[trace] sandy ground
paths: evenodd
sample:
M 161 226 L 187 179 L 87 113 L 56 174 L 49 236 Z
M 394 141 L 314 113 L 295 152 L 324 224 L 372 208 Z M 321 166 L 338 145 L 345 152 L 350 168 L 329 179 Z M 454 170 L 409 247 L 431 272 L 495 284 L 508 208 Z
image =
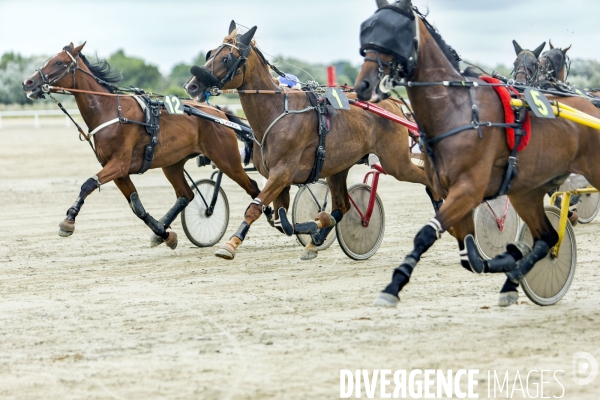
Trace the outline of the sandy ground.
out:
M 75 129 L 66 129 L 62 118 L 52 127 L 5 126 L 0 132 L 0 201 L 3 219 L 0 237 L 0 397 L 12 399 L 44 398 L 187 399 L 323 399 L 340 398 L 340 369 L 453 369 L 479 369 L 479 398 L 487 398 L 487 371 L 509 372 L 511 389 L 517 370 L 523 378 L 530 370 L 556 370 L 567 399 L 599 399 L 600 377 L 587 386 L 577 386 L 571 378 L 573 354 L 585 350 L 600 359 L 600 250 L 597 244 L 600 220 L 575 228 L 578 244 L 578 269 L 570 291 L 556 306 L 541 308 L 522 295 L 518 305 L 502 310 L 496 304 L 502 276 L 475 276 L 460 268 L 455 240 L 446 234 L 422 259 L 396 310 L 371 307 L 375 295 L 388 283 L 393 268 L 411 248 L 413 236 L 433 214 L 423 188 L 384 177 L 379 189 L 386 213 L 386 236 L 378 253 L 368 261 L 356 262 L 347 258 L 336 243 L 313 261 L 301 262 L 298 244 L 269 227 L 263 218 L 255 224 L 234 262 L 213 257 L 214 248 L 197 248 L 185 239 L 179 218 L 173 225 L 181 240 L 175 252 L 164 246 L 149 249 L 149 230 L 135 217 L 112 182 L 88 198 L 77 221 L 75 234 L 68 239 L 57 236 L 57 225 L 78 194 L 80 185 L 99 170 L 88 144 L 78 142 Z M 172 190 L 160 171 L 133 177 L 147 210 L 159 218 L 174 202 Z M 232 209 L 227 238 L 238 225 L 250 199 L 229 179 L 223 182 Z M 561 396 L 562 390 L 557 384 L 545 384 L 544 396 Z M 187 167 L 195 178 L 209 177 L 210 168 Z M 359 182 L 366 169 L 355 167 L 348 182 Z M 533 373 L 529 383 L 531 397 L 540 381 L 539 373 Z M 524 398 L 519 390 L 511 398 Z

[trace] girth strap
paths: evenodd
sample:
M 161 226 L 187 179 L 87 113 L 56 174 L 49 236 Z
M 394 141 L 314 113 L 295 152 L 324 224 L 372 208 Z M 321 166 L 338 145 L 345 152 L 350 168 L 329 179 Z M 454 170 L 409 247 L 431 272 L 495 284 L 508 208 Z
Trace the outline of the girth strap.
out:
M 325 161 L 326 153 L 325 147 L 326 143 L 326 135 L 331 129 L 330 125 L 326 100 L 325 98 L 318 98 L 315 93 L 306 91 L 306 94 L 309 100 L 316 111 L 318 116 L 318 125 L 319 143 L 316 150 L 315 159 L 311 172 L 305 184 L 313 183 L 317 181 L 321 172 Z
M 123 124 L 127 124 L 131 123 L 144 126 L 147 132 L 150 136 L 150 142 L 145 146 L 143 156 L 142 165 L 137 174 L 142 174 L 150 168 L 154 155 L 155 147 L 158 143 L 159 126 L 160 114 L 163 103 L 161 100 L 153 100 L 149 97 L 145 95 L 135 97 L 136 101 L 140 104 L 145 116 L 145 122 L 131 120 L 122 116 L 122 110 L 120 102 L 120 96 L 117 95 L 117 101 L 118 121 Z

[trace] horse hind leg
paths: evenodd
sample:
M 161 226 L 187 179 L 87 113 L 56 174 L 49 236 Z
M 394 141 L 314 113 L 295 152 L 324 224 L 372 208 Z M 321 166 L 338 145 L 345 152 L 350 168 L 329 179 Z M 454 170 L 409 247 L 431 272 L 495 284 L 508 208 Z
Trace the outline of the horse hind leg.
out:
M 500 291 L 499 300 L 499 306 L 505 307 L 516 303 L 518 299 L 518 287 L 521 281 L 537 262 L 547 256 L 550 250 L 558 242 L 558 235 L 548 219 L 543 208 L 543 198 L 548 188 L 544 188 L 518 196 L 509 196 L 512 204 L 519 215 L 528 226 L 532 234 L 534 241 L 533 247 L 530 248 L 527 244 L 519 242 L 507 245 L 507 251 L 491 260 L 481 263 L 474 254 L 475 248 L 471 239 L 468 246 L 469 262 L 473 265 L 479 265 L 476 272 L 499 273 L 506 273 L 507 279 Z
M 65 219 L 59 223 L 59 236 L 63 237 L 67 237 L 72 235 L 75 229 L 75 220 L 80 211 L 81 208 L 84 203 L 85 198 L 95 190 L 101 186 L 98 176 L 94 174 L 94 176 L 85 181 L 81 188 L 80 193 L 74 204 L 67 211 Z
M 158 221 L 158 225 L 163 227 L 164 229 L 168 229 L 177 216 L 185 209 L 189 203 L 188 199 L 184 197 L 178 197 L 174 206 Z M 151 241 L 150 246 L 155 247 L 165 242 L 171 249 L 175 249 L 177 246 L 177 236 L 175 232 L 169 232 L 168 240 L 162 239 L 164 238 L 154 233 L 151 237 Z
M 306 229 L 311 238 L 311 240 L 305 247 L 301 256 L 301 260 L 310 260 L 318 257 L 318 246 L 322 245 L 329 234 L 342 219 L 345 212 L 349 210 L 350 206 L 348 195 L 346 182 L 349 168 L 327 178 L 327 182 L 331 193 L 332 209 L 331 215 L 322 210 L 315 218 L 314 221 L 307 222 L 295 225 L 295 230 Z

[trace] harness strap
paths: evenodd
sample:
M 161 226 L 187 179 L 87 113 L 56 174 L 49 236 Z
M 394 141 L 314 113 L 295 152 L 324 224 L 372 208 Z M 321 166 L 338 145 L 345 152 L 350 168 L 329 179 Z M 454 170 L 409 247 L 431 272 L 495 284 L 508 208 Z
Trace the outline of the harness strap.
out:
M 309 107 L 299 110 L 288 110 L 288 101 L 289 97 L 288 93 L 284 93 L 284 112 L 271 122 L 271 123 L 267 128 L 260 142 L 253 136 L 254 141 L 258 144 L 261 150 L 261 158 L 262 164 L 267 174 L 269 171 L 268 166 L 267 168 L 264 152 L 265 145 L 266 143 L 266 139 L 272 127 L 280 120 L 286 116 L 290 114 L 300 114 L 311 110 L 316 108 L 313 106 Z
M 318 180 L 325 161 L 326 152 L 325 148 L 326 140 L 326 135 L 330 130 L 330 129 L 327 105 L 324 99 L 316 97 L 318 96 L 311 92 L 307 92 L 306 94 L 317 113 L 318 121 L 319 144 L 316 149 L 315 160 L 309 176 L 305 184 L 313 183 Z
M 117 116 L 117 118 L 110 120 L 102 124 L 97 127 L 92 131 L 87 134 L 91 137 L 99 131 L 104 128 L 112 124 L 119 122 L 119 118 Z
M 425 142 L 429 145 L 434 144 L 448 137 L 461 132 L 468 130 L 478 129 L 481 133 L 481 127 L 492 127 L 511 128 L 515 129 L 521 127 L 521 124 L 513 123 L 504 123 L 482 122 L 478 122 L 472 121 L 472 122 L 450 130 L 434 138 L 428 140 Z

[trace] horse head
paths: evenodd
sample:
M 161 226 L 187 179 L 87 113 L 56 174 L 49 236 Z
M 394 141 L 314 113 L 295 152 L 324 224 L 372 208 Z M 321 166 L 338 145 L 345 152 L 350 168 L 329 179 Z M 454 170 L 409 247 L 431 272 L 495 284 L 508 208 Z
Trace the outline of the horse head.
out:
M 528 84 L 539 80 L 540 65 L 538 59 L 545 46 L 545 41 L 533 51 L 522 49 L 520 45 L 513 39 L 513 44 L 517 57 L 514 63 L 513 78 L 518 83 Z
M 383 94 L 389 92 L 389 88 L 392 83 L 412 74 L 417 65 L 419 28 L 418 19 L 413 11 L 411 0 L 402 0 L 391 4 L 384 0 L 377 0 L 377 12 L 361 24 L 360 40 L 361 44 L 360 52 L 365 61 L 355 83 L 355 89 L 360 100 L 369 100 L 378 87 Z
M 244 82 L 246 67 L 246 62 L 252 47 L 252 40 L 257 28 L 255 26 L 242 35 L 237 33 L 237 27 L 234 20 L 232 21 L 229 28 L 229 34 L 220 46 L 212 50 L 207 53 L 205 65 L 201 67 L 196 65 L 191 68 L 190 72 L 193 76 L 184 84 L 184 88 L 190 97 L 195 98 L 199 101 L 205 101 L 207 91 L 212 88 L 223 89 L 239 88 Z
M 555 48 L 550 41 L 550 49 L 542 54 L 539 60 L 545 72 L 544 80 L 554 80 L 565 81 L 568 74 L 569 64 L 570 64 L 569 59 L 566 54 L 571 46 L 564 49 Z
M 85 44 L 76 47 L 71 43 L 64 47 L 63 50 L 50 58 L 42 65 L 29 77 L 23 81 L 22 87 L 28 98 L 34 100 L 40 97 L 43 97 L 43 93 L 47 92 L 49 87 L 54 85 L 66 88 L 74 87 L 74 77 L 78 64 L 81 51 Z

